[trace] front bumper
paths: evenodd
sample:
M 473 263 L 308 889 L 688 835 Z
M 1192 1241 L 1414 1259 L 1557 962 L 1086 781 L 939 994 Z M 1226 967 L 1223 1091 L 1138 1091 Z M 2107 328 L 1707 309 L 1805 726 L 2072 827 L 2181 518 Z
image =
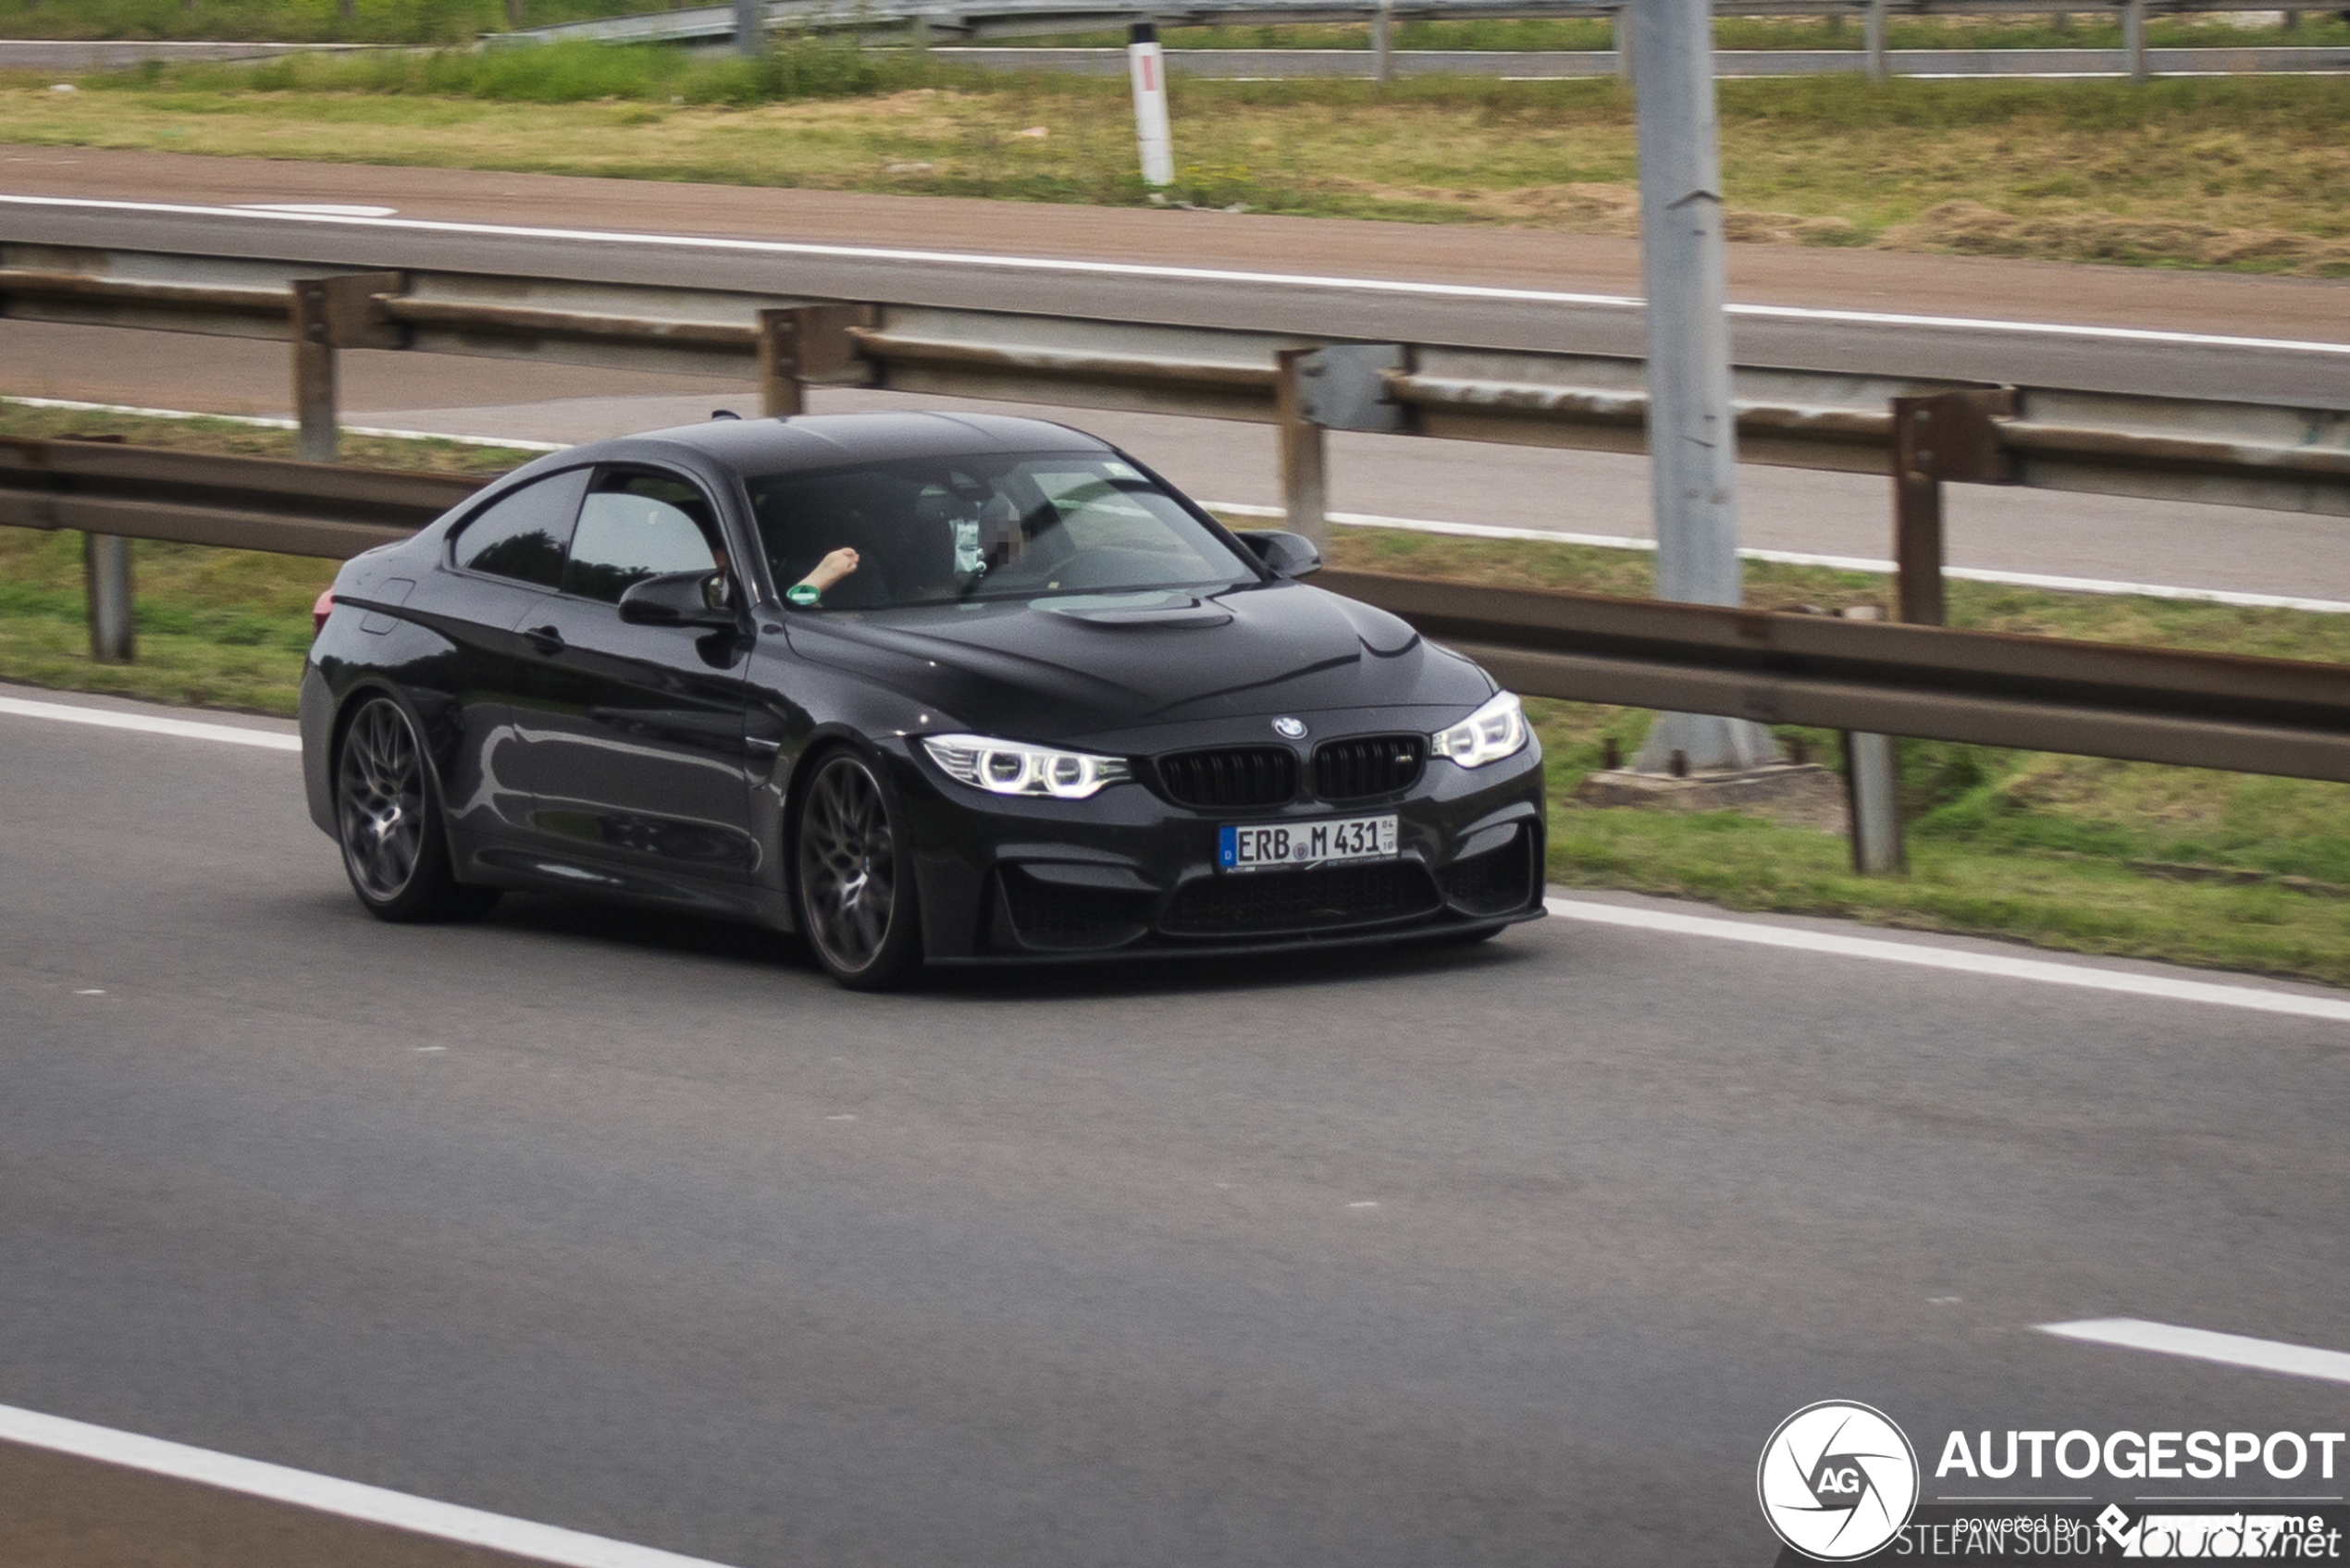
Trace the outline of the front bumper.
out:
M 1095 957 L 1274 952 L 1481 931 L 1540 917 L 1545 845 L 1543 797 L 1538 748 L 1476 771 L 1434 759 L 1413 787 L 1390 796 L 1246 809 L 1194 809 L 1170 803 L 1143 782 L 1117 784 L 1082 802 L 997 796 L 947 779 L 909 743 L 891 761 L 909 819 L 927 955 L 938 963 L 1045 962 Z M 1236 872 L 1218 869 L 1218 830 L 1224 823 L 1295 824 L 1392 812 L 1399 820 L 1395 858 Z

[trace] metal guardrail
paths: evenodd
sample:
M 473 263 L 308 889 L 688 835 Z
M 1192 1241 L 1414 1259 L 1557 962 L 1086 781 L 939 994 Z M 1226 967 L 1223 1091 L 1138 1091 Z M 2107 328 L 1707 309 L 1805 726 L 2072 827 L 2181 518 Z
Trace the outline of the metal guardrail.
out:
M 844 303 L 767 294 L 600 280 L 412 270 L 316 277 L 306 264 L 0 242 L 0 313 L 18 318 L 290 340 L 305 459 L 333 456 L 335 355 L 344 349 L 406 350 L 633 369 L 754 376 L 769 413 L 798 412 L 809 386 L 856 385 L 925 393 L 1275 423 L 1282 431 L 1285 498 L 1299 531 L 1322 535 L 1326 431 L 1335 429 L 1631 452 L 1645 447 L 1644 364 L 1633 357 L 1423 343 L 1368 343 L 1295 334 L 894 303 Z M 1733 372 L 1741 461 L 1771 465 L 1909 475 L 1919 497 L 1947 479 L 2350 517 L 2350 411 L 2026 387 L 1998 389 L 1986 404 L 1970 384 L 1928 377 L 1743 366 Z M 1945 412 L 1950 438 L 1902 448 L 1895 401 L 1959 397 Z
M 1516 589 L 1332 571 L 1316 579 L 1324 587 L 1385 609 L 1481 663 L 1506 685 L 1524 694 L 2026 749 L 2350 782 L 2350 666 L 2096 643 L 1885 622 L 1621 599 L 1588 593 Z
M 2184 75 L 2350 74 L 2350 46 L 2148 47 L 2140 65 L 2126 48 L 1887 50 L 1874 59 L 1867 50 L 1723 49 L 1715 54 L 1715 75 L 1725 80 L 1837 73 L 1928 78 L 2078 78 Z M 1621 74 L 1625 64 L 1614 50 L 1404 50 L 1169 47 L 1164 56 L 1169 74 L 1206 80 L 1364 79 L 1458 76 L 1528 80 L 1587 79 Z M 1130 70 L 1127 49 L 1118 47 L 947 46 L 933 48 L 934 60 L 998 72 L 1047 72 L 1122 77 Z
M 765 24 L 775 31 L 904 30 L 920 22 L 932 37 L 1009 37 L 1121 29 L 1136 20 L 1155 20 L 1159 27 L 1365 21 L 1382 12 L 1396 21 L 1553 18 L 1615 19 L 1626 0 L 1396 0 L 1383 6 L 1379 0 L 767 0 Z M 1713 0 L 1716 16 L 1820 16 L 1824 17 L 2047 15 L 2055 10 L 2147 15 L 2278 10 L 2275 0 L 2079 0 L 2060 7 L 2047 0 Z M 725 5 L 574 22 L 484 36 L 487 43 L 525 44 L 545 42 L 684 43 L 728 41 L 736 31 L 736 9 Z
M 250 457 L 204 454 L 94 441 L 0 438 L 0 525 L 45 530 L 72 529 L 93 534 L 342 560 L 407 537 L 481 488 L 484 480 Z
M 1194 76 L 1367 75 L 1383 82 L 1401 73 L 1565 77 L 1629 72 L 1622 46 L 1623 0 L 1174 0 L 1172 6 L 1151 0 L 768 0 L 763 17 L 769 31 L 849 32 L 871 42 L 928 43 L 1118 31 L 1141 21 L 1166 27 L 1368 21 L 1372 26 L 1372 51 L 1342 59 L 1337 52 L 1237 51 L 1226 61 L 1181 49 L 1169 57 Z M 1881 80 L 1895 75 L 2125 75 L 2136 81 L 2159 74 L 2344 70 L 2345 51 L 2245 47 L 2153 51 L 2145 33 L 2149 16 L 2179 12 L 2274 10 L 2257 0 L 2092 0 L 2072 8 L 2118 12 L 2125 39 L 2120 50 L 2022 52 L 1993 49 L 1909 52 L 1907 59 L 1887 48 L 1886 22 L 1894 15 L 2047 14 L 2045 0 L 1713 0 L 1716 15 L 1858 16 L 1865 24 L 1856 50 L 1717 51 L 1716 75 L 1755 77 L 1857 70 Z M 1617 49 L 1515 56 L 1515 64 L 1469 52 L 1398 56 L 1391 46 L 1393 21 L 1531 18 L 1606 19 L 1617 29 Z M 723 6 L 569 23 L 488 36 L 491 43 L 520 44 L 561 41 L 740 45 L 736 7 Z M 1065 58 L 1020 61 L 1001 51 L 967 60 L 991 69 L 1111 69 L 1077 51 L 1058 51 Z
M 1474 658 L 1521 694 L 2075 754 L 2350 782 L 2350 666 L 2077 642 L 2069 640 L 1329 571 L 1318 586 L 1396 613 L 1427 635 Z M 486 481 L 68 440 L 0 439 L 0 525 L 339 558 L 406 537 L 477 490 Z

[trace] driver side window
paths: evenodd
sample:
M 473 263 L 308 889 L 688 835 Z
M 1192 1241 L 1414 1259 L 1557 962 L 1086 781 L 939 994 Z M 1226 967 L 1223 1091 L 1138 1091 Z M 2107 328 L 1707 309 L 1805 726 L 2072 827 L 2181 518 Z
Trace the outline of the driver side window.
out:
M 563 592 L 615 605 L 629 586 L 645 578 L 675 572 L 724 570 L 725 552 L 715 512 L 699 488 L 676 476 L 643 470 L 609 470 L 600 474 L 580 512 L 563 576 Z

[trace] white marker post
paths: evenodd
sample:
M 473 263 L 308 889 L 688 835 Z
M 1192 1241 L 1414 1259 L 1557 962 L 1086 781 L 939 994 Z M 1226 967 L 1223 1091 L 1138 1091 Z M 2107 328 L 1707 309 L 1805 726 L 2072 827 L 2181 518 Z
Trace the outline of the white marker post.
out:
M 1163 187 L 1173 183 L 1174 176 L 1163 56 L 1154 23 L 1134 23 L 1130 30 L 1130 68 L 1143 178 L 1151 186 Z

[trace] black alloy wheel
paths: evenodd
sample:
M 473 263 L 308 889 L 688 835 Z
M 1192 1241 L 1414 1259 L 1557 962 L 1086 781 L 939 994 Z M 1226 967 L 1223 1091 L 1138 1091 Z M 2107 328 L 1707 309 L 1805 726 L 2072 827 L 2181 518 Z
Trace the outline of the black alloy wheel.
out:
M 379 919 L 400 922 L 465 917 L 481 913 L 497 901 L 500 890 L 460 883 L 453 877 L 422 745 L 408 714 L 390 698 L 378 697 L 366 700 L 344 731 L 336 770 L 335 804 L 338 835 L 348 877 L 362 905 Z
M 823 966 L 838 983 L 855 990 L 882 990 L 900 985 L 920 961 L 919 921 L 910 866 L 901 855 L 901 817 L 884 780 L 858 754 L 840 750 L 822 759 L 801 798 L 797 821 L 797 883 L 802 929 Z

